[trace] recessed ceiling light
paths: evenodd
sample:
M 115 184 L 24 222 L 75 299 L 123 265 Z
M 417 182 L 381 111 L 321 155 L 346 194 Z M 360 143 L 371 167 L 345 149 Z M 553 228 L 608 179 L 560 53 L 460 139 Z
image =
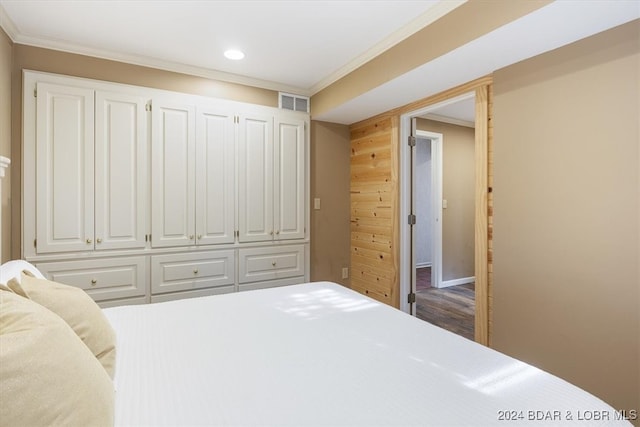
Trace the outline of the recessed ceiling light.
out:
M 242 51 L 235 49 L 230 49 L 226 51 L 225 50 L 224 55 L 225 57 L 232 60 L 239 60 L 243 59 L 245 55 Z

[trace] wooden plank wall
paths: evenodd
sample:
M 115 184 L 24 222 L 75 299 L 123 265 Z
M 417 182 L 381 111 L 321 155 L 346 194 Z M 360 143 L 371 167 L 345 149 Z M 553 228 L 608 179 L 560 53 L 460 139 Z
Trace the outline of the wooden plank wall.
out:
M 384 303 L 399 308 L 398 288 L 398 265 L 399 259 L 397 213 L 399 208 L 398 193 L 398 116 L 387 116 L 354 124 L 351 129 L 351 288 Z

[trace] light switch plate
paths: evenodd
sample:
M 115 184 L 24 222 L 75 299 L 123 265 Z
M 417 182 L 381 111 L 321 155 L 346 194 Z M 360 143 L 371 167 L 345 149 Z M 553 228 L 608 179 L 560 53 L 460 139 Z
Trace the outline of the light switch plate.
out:
M 314 198 L 314 208 L 315 210 L 319 210 L 320 208 L 320 198 Z

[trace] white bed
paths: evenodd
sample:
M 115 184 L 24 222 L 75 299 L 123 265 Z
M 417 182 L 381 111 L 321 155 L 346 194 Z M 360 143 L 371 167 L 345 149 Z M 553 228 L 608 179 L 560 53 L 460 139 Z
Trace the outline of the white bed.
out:
M 270 289 L 136 306 L 122 306 L 102 310 L 116 334 L 115 405 L 115 426 L 255 425 L 282 426 L 465 425 L 627 425 L 612 407 L 590 394 L 548 373 L 451 333 L 333 283 L 320 282 Z M 0 267 L 3 284 L 24 267 L 24 263 Z M 112 380 L 102 371 L 102 380 Z M 31 266 L 34 276 L 40 273 Z
M 615 418 L 615 410 L 596 397 L 548 373 L 448 332 L 333 283 L 321 282 L 272 289 L 139 306 L 124 306 L 104 310 L 117 332 L 116 425 L 504 425 L 539 424 L 545 419 L 552 424 L 584 425 L 584 419 L 603 416 L 592 424 L 606 425 Z

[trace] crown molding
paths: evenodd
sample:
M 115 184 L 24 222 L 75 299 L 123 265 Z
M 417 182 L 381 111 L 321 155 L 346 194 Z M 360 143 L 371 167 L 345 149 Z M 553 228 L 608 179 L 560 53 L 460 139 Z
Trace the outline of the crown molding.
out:
M 70 43 L 18 35 L 14 40 L 15 43 L 93 57 L 108 60 L 157 69 L 185 74 L 221 81 L 276 91 L 281 91 L 305 95 L 307 91 L 298 87 L 294 87 L 276 82 L 269 81 L 216 70 L 139 55 L 126 54 L 105 50 L 89 48 Z
M 359 56 L 355 57 L 352 61 L 312 86 L 309 91 L 312 95 L 322 90 L 343 77 L 347 75 L 389 49 L 452 11 L 468 1 L 466 0 L 450 0 L 448 1 L 440 1 L 413 20 Z
M 345 65 L 310 88 L 303 88 L 284 84 L 196 66 L 137 55 L 127 54 L 107 50 L 88 48 L 72 43 L 23 35 L 19 31 L 0 3 L 0 25 L 14 43 L 82 55 L 185 74 L 221 81 L 300 95 L 309 97 L 360 67 L 382 53 L 453 10 L 465 3 L 467 0 L 440 1 L 412 21 Z
M 11 40 L 15 42 L 16 38 L 19 33 L 15 25 L 6 12 L 1 3 L 0 6 L 0 26 Z
M 88 48 L 72 43 L 23 35 L 19 31 L 0 3 L 0 25 L 14 43 L 92 57 L 146 67 L 185 74 L 215 80 L 281 92 L 286 92 L 306 96 L 310 95 L 309 90 L 276 82 L 249 77 L 231 73 L 169 61 L 139 55 L 125 54 L 107 50 Z

